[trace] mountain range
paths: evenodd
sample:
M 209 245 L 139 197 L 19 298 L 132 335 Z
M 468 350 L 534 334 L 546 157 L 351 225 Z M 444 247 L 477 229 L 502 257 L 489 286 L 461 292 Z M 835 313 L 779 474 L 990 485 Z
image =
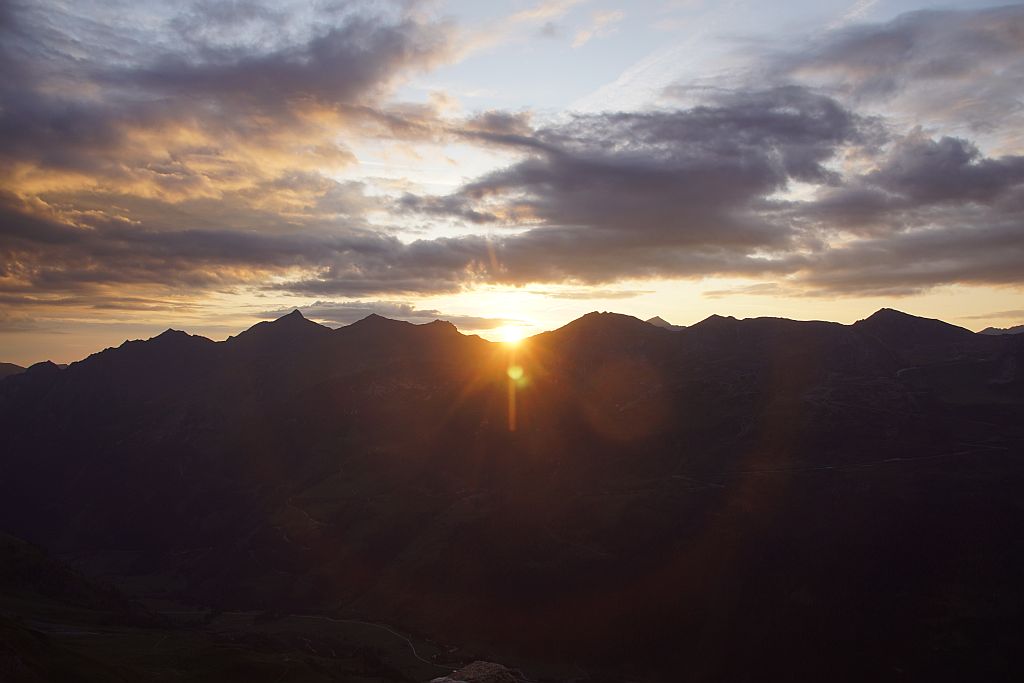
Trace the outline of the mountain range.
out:
M 987 327 L 979 332 L 980 334 L 993 335 L 1018 334 L 1024 333 L 1024 325 L 1019 325 L 1006 328 Z
M 448 322 L 415 325 L 373 315 L 335 331 L 292 313 L 220 342 L 174 330 L 102 351 L 64 369 L 44 362 L 0 380 L 0 529 L 53 552 L 86 577 L 100 577 L 153 611 L 160 605 L 365 620 L 518 667 L 537 680 L 1007 680 L 1024 671 L 1018 644 L 1024 633 L 1024 506 L 1024 335 L 985 335 L 885 308 L 856 324 L 713 316 L 687 328 L 670 328 L 616 313 L 594 313 L 513 346 L 464 335 Z

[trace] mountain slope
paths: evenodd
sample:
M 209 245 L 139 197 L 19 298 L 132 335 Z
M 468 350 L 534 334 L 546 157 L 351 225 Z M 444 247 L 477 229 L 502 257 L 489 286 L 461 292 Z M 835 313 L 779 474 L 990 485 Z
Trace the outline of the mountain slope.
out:
M 714 317 L 674 333 L 619 314 L 594 313 L 512 347 L 462 335 L 446 322 L 416 325 L 374 317 L 332 331 L 293 315 L 219 343 L 175 332 L 103 352 L 63 370 L 40 368 L 0 383 L 0 428 L 11 444 L 0 461 L 0 519 L 20 535 L 120 576 L 140 576 L 180 600 L 212 606 L 292 612 L 334 608 L 469 646 L 502 662 L 521 655 L 541 672 L 572 662 L 613 679 L 620 666 L 647 680 L 675 680 L 681 656 L 692 680 L 752 678 L 889 678 L 897 668 L 918 679 L 1000 678 L 1020 663 L 1009 644 L 1022 629 L 1024 553 L 1014 541 L 1024 469 L 1013 455 L 1024 447 L 1024 338 L 978 336 L 942 323 L 884 311 L 856 324 Z
M 12 363 L 0 363 L 0 380 L 5 377 L 23 372 L 26 368 Z

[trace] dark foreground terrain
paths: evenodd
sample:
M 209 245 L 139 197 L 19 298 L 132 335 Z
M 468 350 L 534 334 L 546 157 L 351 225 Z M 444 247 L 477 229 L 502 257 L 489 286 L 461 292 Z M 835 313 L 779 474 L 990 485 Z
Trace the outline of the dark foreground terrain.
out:
M 177 331 L 103 351 L 65 369 L 42 363 L 0 381 L 0 528 L 14 536 L 0 545 L 7 578 L 0 585 L 0 674 L 19 680 L 158 680 L 425 680 L 481 656 L 519 667 L 534 680 L 1011 680 L 1024 670 L 1024 335 L 985 335 L 884 309 L 855 324 L 713 317 L 689 328 L 670 330 L 617 314 L 592 314 L 512 348 L 461 335 L 447 322 L 416 326 L 373 316 L 334 331 L 292 314 L 219 343 Z M 509 397 L 515 397 L 515 430 L 510 430 Z M 25 561 L 50 569 L 25 572 Z

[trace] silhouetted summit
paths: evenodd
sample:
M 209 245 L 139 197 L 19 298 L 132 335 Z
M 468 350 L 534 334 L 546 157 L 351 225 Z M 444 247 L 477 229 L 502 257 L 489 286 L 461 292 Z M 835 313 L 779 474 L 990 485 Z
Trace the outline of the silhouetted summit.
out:
M 48 360 L 36 363 L 30 366 L 25 370 L 26 374 L 38 376 L 41 375 L 52 375 L 61 371 L 61 368 L 56 364 Z
M 284 351 L 288 347 L 325 339 L 331 333 L 331 329 L 307 319 L 297 309 L 275 320 L 258 323 L 228 341 L 235 345 L 245 347 L 251 350 Z
M 969 339 L 975 334 L 971 331 L 939 320 L 914 316 L 893 309 L 883 308 L 865 319 L 857 322 L 855 326 L 877 336 L 888 343 L 954 342 Z
M 656 316 L 646 320 L 646 322 L 657 327 L 660 327 L 665 329 L 674 330 L 684 329 L 686 326 L 674 325 L 668 322 L 659 316 Z
M 652 330 L 652 326 L 633 316 L 610 312 L 598 312 L 594 311 L 587 314 L 553 331 L 538 336 L 543 337 L 548 335 L 552 338 L 565 340 L 586 338 L 594 342 L 611 337 L 644 336 L 657 331 Z
M 375 313 L 372 313 L 346 327 L 353 328 L 393 329 L 401 327 L 411 326 L 413 324 L 406 321 L 395 320 Z
M 726 327 L 730 328 L 739 321 L 734 316 L 722 316 L 717 314 L 713 314 L 691 326 L 691 329 L 696 328 L 714 328 L 721 329 Z
M 988 348 L 983 341 L 979 343 L 979 336 L 969 330 L 938 320 L 914 316 L 893 309 L 883 308 L 865 319 L 854 323 L 853 328 L 879 341 L 903 364 L 914 364 L 956 359 L 976 350 L 982 353 Z

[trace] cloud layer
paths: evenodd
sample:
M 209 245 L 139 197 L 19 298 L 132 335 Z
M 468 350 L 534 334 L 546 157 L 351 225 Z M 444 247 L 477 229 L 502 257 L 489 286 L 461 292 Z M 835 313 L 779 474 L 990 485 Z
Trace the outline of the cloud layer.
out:
M 429 18 L 412 2 L 318 4 L 316 10 L 250 2 L 223 4 L 199 2 L 176 14 L 160 6 L 125 5 L 126 16 L 76 14 L 65 5 L 0 4 L 0 259 L 0 295 L 25 307 L 42 300 L 147 307 L 169 296 L 244 289 L 322 297 L 385 297 L 369 308 L 405 305 L 393 298 L 452 291 L 488 284 L 605 284 L 627 279 L 739 276 L 752 280 L 755 292 L 837 295 L 905 294 L 953 283 L 1019 286 L 1024 278 L 1024 160 L 1012 143 L 1024 82 L 1024 10 L 1018 6 L 971 12 L 918 12 L 881 25 L 852 26 L 825 33 L 804 50 L 767 54 L 761 85 L 705 92 L 699 102 L 645 111 L 568 116 L 540 125 L 524 112 L 494 111 L 448 119 L 432 106 L 395 102 L 395 85 L 461 54 L 452 44 L 455 26 Z M 471 179 L 446 195 L 386 191 L 369 179 L 339 180 L 355 161 L 354 142 L 366 139 L 468 145 L 512 155 L 514 162 Z M 323 319 L 342 322 L 367 309 L 365 303 L 317 304 Z M 913 107 L 955 124 L 946 132 L 905 123 Z M 450 236 L 416 236 L 409 223 L 456 229 Z M 1003 148 L 987 152 L 971 131 L 1004 141 Z M 902 118 L 879 115 L 879 103 L 898 101 Z M 412 307 L 402 317 L 437 313 Z

